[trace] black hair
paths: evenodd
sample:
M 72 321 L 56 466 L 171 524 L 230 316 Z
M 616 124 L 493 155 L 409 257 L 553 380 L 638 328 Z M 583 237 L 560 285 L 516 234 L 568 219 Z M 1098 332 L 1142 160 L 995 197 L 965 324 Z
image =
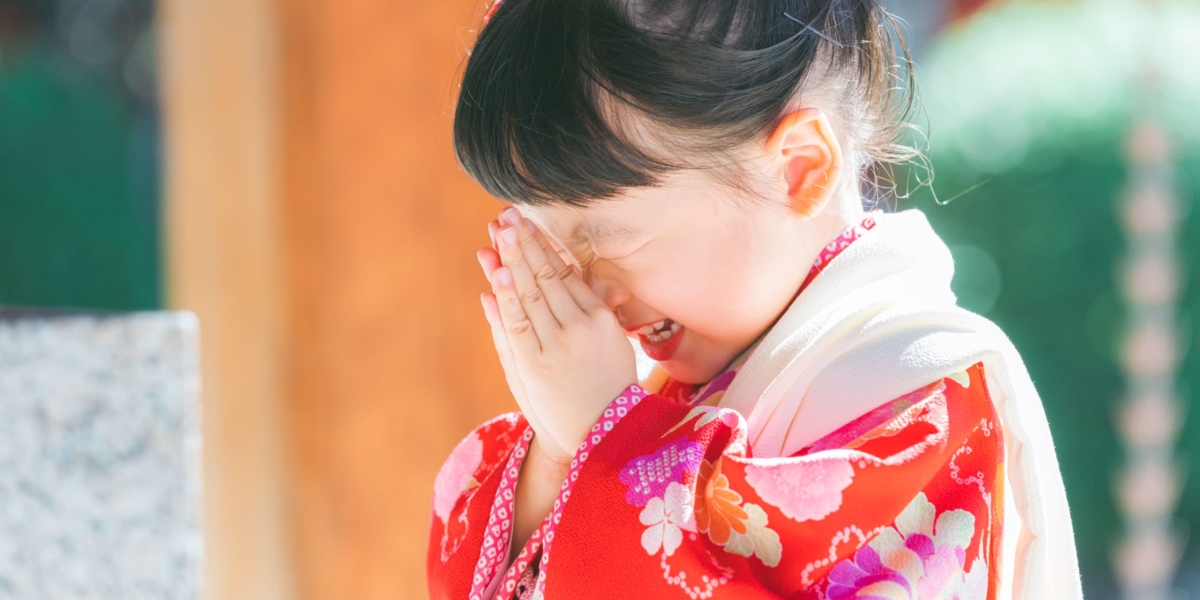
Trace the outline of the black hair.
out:
M 584 206 L 629 188 L 655 186 L 667 172 L 688 168 L 715 168 L 736 180 L 739 162 L 730 158 L 731 149 L 769 134 L 798 98 L 822 100 L 848 145 L 847 164 L 857 176 L 871 166 L 908 159 L 920 153 L 899 143 L 899 134 L 914 106 L 913 74 L 909 53 L 892 17 L 873 0 L 503 0 L 477 38 L 464 71 L 454 121 L 454 146 L 461 166 L 492 196 L 518 204 Z M 903 53 L 903 64 L 897 64 L 897 47 Z

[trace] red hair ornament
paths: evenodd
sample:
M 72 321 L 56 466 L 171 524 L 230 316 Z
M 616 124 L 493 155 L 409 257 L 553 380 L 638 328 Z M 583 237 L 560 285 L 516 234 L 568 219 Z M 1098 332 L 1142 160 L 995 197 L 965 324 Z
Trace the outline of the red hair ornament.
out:
M 489 8 L 483 19 L 483 24 L 485 27 L 492 17 L 503 2 L 503 0 L 495 0 Z

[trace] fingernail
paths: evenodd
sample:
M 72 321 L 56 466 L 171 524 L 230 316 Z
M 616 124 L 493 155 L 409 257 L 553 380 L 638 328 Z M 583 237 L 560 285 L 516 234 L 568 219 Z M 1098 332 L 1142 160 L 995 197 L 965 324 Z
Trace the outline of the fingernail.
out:
M 510 207 L 503 211 L 503 215 L 508 224 L 514 225 L 520 221 L 520 213 L 514 208 Z
M 533 221 L 525 220 L 524 222 L 527 228 L 531 234 L 535 232 L 535 228 L 532 222 Z
M 509 271 L 506 267 L 500 267 L 495 273 L 497 280 L 503 285 L 507 285 L 511 284 L 511 275 Z
M 510 227 L 502 231 L 501 235 L 506 242 L 511 245 L 515 245 L 517 241 L 517 237 L 515 229 Z

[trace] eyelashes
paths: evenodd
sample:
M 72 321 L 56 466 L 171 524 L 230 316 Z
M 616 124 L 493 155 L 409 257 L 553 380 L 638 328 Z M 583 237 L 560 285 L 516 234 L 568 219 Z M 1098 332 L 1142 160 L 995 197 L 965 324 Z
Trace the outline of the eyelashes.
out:
M 551 248 L 558 254 L 560 258 L 565 264 L 577 267 L 585 270 L 590 264 L 593 258 L 598 258 L 591 252 L 588 253 L 588 258 L 584 260 L 577 260 L 566 250 L 558 245 L 557 243 L 551 242 Z
M 644 254 L 645 250 L 650 243 L 650 242 L 642 244 L 631 250 L 626 252 L 620 256 L 611 258 L 598 257 L 620 266 L 624 265 L 634 259 L 634 257 L 640 253 Z
M 606 258 L 597 256 L 597 258 L 605 260 L 611 263 L 618 264 L 622 263 L 632 254 L 628 254 L 620 257 Z
M 586 256 L 578 260 L 571 256 L 571 254 L 556 244 L 552 244 L 552 248 L 557 252 L 562 261 L 568 265 L 574 266 L 585 272 L 593 268 L 596 262 L 601 260 L 621 266 L 627 259 L 637 252 L 636 250 L 622 256 L 610 258 L 598 255 L 595 251 L 589 248 L 586 252 Z

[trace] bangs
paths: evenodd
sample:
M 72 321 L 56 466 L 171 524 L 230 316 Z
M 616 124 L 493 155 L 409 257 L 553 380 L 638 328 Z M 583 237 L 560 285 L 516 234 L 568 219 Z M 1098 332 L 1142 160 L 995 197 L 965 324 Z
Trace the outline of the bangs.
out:
M 461 166 L 492 196 L 518 204 L 586 206 L 631 188 L 656 187 L 669 172 L 697 169 L 735 190 L 754 187 L 743 156 L 746 144 L 764 141 L 791 107 L 808 103 L 825 109 L 844 144 L 856 177 L 872 162 L 897 162 L 920 153 L 897 142 L 913 103 L 913 72 L 896 64 L 890 16 L 872 0 L 848 3 L 795 0 L 503 0 L 477 38 L 464 71 L 454 119 L 454 147 Z M 906 66 L 912 63 L 900 37 Z
M 638 112 L 631 104 L 610 92 L 602 82 L 594 55 L 587 50 L 590 27 L 612 27 L 620 22 L 616 12 L 597 11 L 596 3 L 505 0 L 506 5 L 482 30 L 469 59 L 463 78 L 454 119 L 454 146 L 459 163 L 490 195 L 510 202 L 537 206 L 559 202 L 584 207 L 593 201 L 614 196 L 624 188 L 654 186 L 662 175 L 678 167 L 634 144 L 631 123 L 617 116 Z M 592 4 L 590 11 L 577 8 L 583 4 Z

